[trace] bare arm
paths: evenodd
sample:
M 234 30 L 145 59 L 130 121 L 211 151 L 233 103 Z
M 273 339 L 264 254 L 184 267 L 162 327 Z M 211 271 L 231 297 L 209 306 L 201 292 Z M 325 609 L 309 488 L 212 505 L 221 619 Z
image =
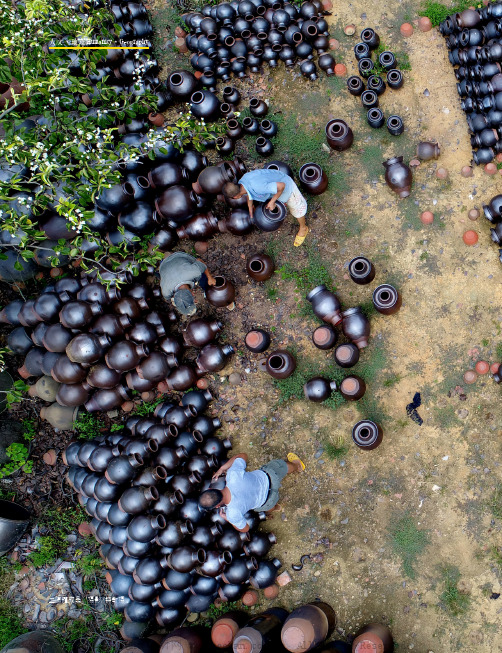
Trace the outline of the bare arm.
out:
M 249 213 L 251 220 L 253 217 L 254 209 L 254 205 L 248 194 L 247 201 Z
M 212 480 L 217 480 L 221 475 L 228 470 L 236 459 L 240 458 L 244 460 L 247 465 L 248 459 L 247 454 L 243 453 L 241 454 L 237 454 L 231 457 L 225 464 L 221 466 L 217 472 L 213 475 Z
M 208 280 L 208 284 L 210 285 L 214 285 L 215 283 L 215 279 L 211 272 L 210 272 L 208 267 L 206 263 L 199 258 L 195 259 L 202 263 L 206 266 L 206 268 L 204 272 Z
M 269 201 L 266 206 L 266 208 L 273 210 L 275 208 L 275 204 L 276 202 L 282 194 L 285 188 L 285 183 L 281 182 L 277 182 L 277 192 Z
M 236 530 L 240 532 L 244 532 L 244 533 L 249 531 L 249 524 L 246 523 L 245 527 L 240 529 L 230 522 L 229 521 L 224 510 L 220 508 L 220 516 L 226 521 Z

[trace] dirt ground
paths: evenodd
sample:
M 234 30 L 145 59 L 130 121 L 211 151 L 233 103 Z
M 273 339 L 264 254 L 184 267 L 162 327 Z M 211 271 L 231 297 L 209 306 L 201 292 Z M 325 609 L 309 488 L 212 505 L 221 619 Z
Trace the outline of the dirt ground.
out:
M 500 192 L 500 176 L 489 177 L 479 166 L 467 180 L 459 172 L 471 159 L 469 136 L 443 38 L 437 30 L 402 39 L 398 27 L 405 20 L 417 21 L 419 2 L 371 2 L 336 3 L 328 20 L 341 45 L 334 58 L 347 64 L 348 74 L 358 74 L 351 50 L 362 28 L 374 27 L 390 50 L 408 55 L 411 68 L 400 91 L 387 90 L 379 102 L 386 116 L 395 112 L 403 117 L 407 131 L 398 138 L 368 127 L 358 100 L 347 93 L 344 80 L 321 78 L 313 83 L 283 69 L 249 77 L 240 85 L 246 95 L 258 93 L 285 115 L 296 115 L 298 125 L 308 134 L 310 126 L 319 132 L 330 117 L 344 118 L 354 130 L 355 142 L 349 152 L 328 154 L 322 146 L 315 152 L 330 172 L 330 187 L 322 197 L 309 198 L 311 241 L 333 279 L 344 307 L 370 302 L 372 289 L 382 282 L 394 282 L 403 296 L 403 306 L 396 316 L 371 316 L 371 340 L 356 371 L 368 370 L 366 401 L 342 405 L 336 410 L 297 399 L 278 404 L 279 390 L 243 346 L 243 335 L 253 324 L 273 331 L 273 345 L 294 346 L 298 359 L 322 364 L 333 355 L 316 350 L 309 339 L 316 322 L 300 315 L 305 297 L 295 292 L 295 281 L 276 273 L 274 281 L 259 285 L 246 279 L 244 258 L 268 247 L 278 264 L 308 265 L 306 254 L 293 249 L 294 224 L 290 221 L 278 234 L 252 235 L 246 238 L 220 237 L 211 241 L 207 263 L 237 282 L 238 311 L 223 316 L 229 329 L 225 335 L 239 350 L 231 365 L 212 384 L 219 389 L 225 434 L 233 438 L 234 452 L 248 451 L 253 468 L 295 450 L 307 464 L 306 473 L 285 481 L 281 499 L 282 510 L 266 525 L 279 537 L 274 551 L 294 580 L 282 590 L 277 602 L 289 608 L 318 597 L 336 607 L 340 632 L 348 634 L 371 620 L 390 624 L 398 648 L 438 653 L 465 648 L 480 653 L 502 649 L 497 635 L 499 618 L 501 521 L 494 517 L 491 505 L 502 475 L 500 445 L 502 421 L 498 407 L 500 390 L 489 375 L 479 377 L 474 385 L 465 385 L 462 376 L 477 360 L 496 361 L 496 345 L 502 341 L 501 272 L 497 247 L 490 241 L 488 222 L 482 217 L 471 223 L 466 214 Z M 439 160 L 421 164 L 415 173 L 411 197 L 400 201 L 384 183 L 382 161 L 397 154 L 409 161 L 419 140 L 437 140 L 442 148 Z M 377 417 L 384 431 L 383 445 L 369 453 L 357 449 L 350 438 L 352 424 L 368 416 Z M 345 271 L 350 258 L 361 253 L 373 261 L 378 274 L 370 286 L 355 286 Z M 414 535 L 401 534 L 405 547 L 411 547 L 412 568 L 404 567 L 392 540 L 396 525 L 413 524 Z M 421 427 L 407 417 L 406 407 L 418 391 L 421 395 Z M 347 450 L 345 454 L 331 459 L 323 449 L 341 438 Z M 427 532 L 428 542 L 421 556 L 412 552 L 417 530 Z M 321 554 L 298 573 L 290 568 L 304 553 Z M 467 248 L 461 236 L 469 228 L 479 232 L 479 244 Z M 418 217 L 424 209 L 434 212 L 434 225 L 422 226 Z M 228 384 L 228 373 L 239 371 L 244 381 L 238 386 Z M 342 29 L 347 22 L 357 25 L 356 37 L 345 37 Z M 440 182 L 434 174 L 439 165 L 449 170 L 449 179 Z

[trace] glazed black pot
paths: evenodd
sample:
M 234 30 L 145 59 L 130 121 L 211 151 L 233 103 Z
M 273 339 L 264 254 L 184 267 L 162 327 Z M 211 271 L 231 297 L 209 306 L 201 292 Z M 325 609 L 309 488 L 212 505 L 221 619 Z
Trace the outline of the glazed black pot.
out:
M 31 518 L 31 514 L 25 508 L 18 504 L 11 501 L 4 500 L 0 500 L 0 555 L 4 555 L 14 547 L 28 527 Z
M 208 390 L 193 390 L 184 394 L 181 400 L 182 405 L 187 407 L 190 406 L 194 408 L 197 412 L 199 414 L 203 412 L 209 404 L 209 403 L 213 398 L 211 392 Z
M 343 120 L 335 119 L 329 121 L 326 126 L 326 138 L 329 146 L 333 149 L 339 151 L 343 151 L 349 148 L 353 142 L 353 133 L 349 126 Z
M 356 76 L 352 76 L 347 79 L 347 86 L 350 93 L 355 96 L 360 96 L 365 89 L 364 82 L 360 77 Z
M 401 117 L 397 115 L 390 115 L 387 120 L 387 128 L 390 134 L 395 136 L 403 133 L 404 129 L 404 125 L 403 121 Z
M 117 456 L 112 458 L 106 467 L 105 478 L 111 483 L 120 485 L 132 480 L 137 475 L 138 471 L 144 464 L 142 457 L 138 454 L 133 454 L 129 456 Z
M 369 420 L 362 420 L 353 427 L 352 433 L 352 437 L 356 445 L 361 448 L 370 450 L 375 448 L 380 445 L 383 437 L 383 431 L 379 425 Z
M 114 215 L 116 215 L 130 206 L 134 200 L 134 189 L 128 182 L 116 185 L 104 190 L 96 200 L 96 203 L 100 209 L 108 211 Z
M 351 401 L 355 401 L 363 397 L 366 390 L 366 386 L 364 380 L 358 376 L 352 375 L 344 378 L 339 387 L 340 393 L 346 400 Z
M 42 339 L 43 345 L 48 351 L 56 353 L 61 353 L 65 352 L 66 348 L 71 341 L 73 337 L 71 332 L 60 324 L 52 324 L 47 329 L 44 334 Z
M 293 172 L 289 165 L 281 161 L 270 161 L 265 164 L 264 168 L 267 169 L 277 170 L 287 175 L 292 178 L 294 177 Z
M 299 175 L 300 184 L 306 191 L 313 195 L 320 195 L 328 188 L 328 179 L 326 174 L 323 170 L 320 165 L 313 163 L 307 163 L 300 168 Z
M 335 60 L 330 54 L 326 53 L 320 56 L 318 60 L 318 64 L 320 69 L 324 71 L 327 76 L 332 76 L 336 73 L 334 72 L 335 64 Z
M 136 371 L 140 378 L 155 382 L 159 382 L 167 377 L 171 369 L 168 360 L 168 355 L 161 352 L 154 351 L 148 356 L 142 360 L 136 368 Z
M 371 108 L 378 107 L 378 95 L 374 91 L 367 89 L 361 95 L 361 102 L 364 108 L 369 110 Z
M 194 578 L 194 572 L 179 572 L 173 569 L 169 569 L 166 574 L 166 575 L 162 581 L 162 585 L 167 589 L 173 591 L 177 591 L 189 588 L 191 585 Z
M 210 122 L 217 120 L 220 116 L 220 103 L 215 94 L 207 90 L 197 91 L 191 96 L 190 103 L 191 113 L 199 119 L 204 118 L 205 121 Z
M 132 519 L 127 528 L 127 533 L 129 538 L 138 542 L 149 542 L 154 539 L 158 532 L 166 527 L 166 521 L 162 515 L 151 516 L 137 515 Z
M 409 196 L 412 182 L 412 174 L 410 168 L 403 163 L 403 157 L 393 157 L 384 162 L 383 165 L 385 169 L 385 180 L 387 184 L 394 192 L 398 194 L 400 198 L 405 198 Z
M 222 370 L 226 365 L 232 353 L 234 353 L 234 349 L 229 345 L 222 346 L 212 343 L 204 346 L 200 352 L 196 360 L 196 373 L 200 375 L 209 372 L 216 372 Z
M 351 260 L 348 267 L 349 274 L 352 280 L 359 285 L 364 285 L 369 283 L 375 278 L 375 269 L 372 263 L 364 257 L 360 256 Z
M 199 87 L 199 83 L 195 77 L 191 72 L 184 70 L 173 71 L 169 76 L 168 83 L 169 91 L 177 98 L 183 100 L 188 100 Z
M 191 538 L 192 545 L 206 549 L 215 542 L 217 536 L 221 535 L 223 531 L 221 524 L 213 524 L 212 526 L 208 525 L 198 525 Z
M 285 206 L 282 202 L 277 201 L 274 209 L 267 209 L 265 204 L 258 204 L 255 208 L 253 219 L 255 226 L 262 231 L 270 232 L 275 231 L 280 228 L 285 219 L 287 211 Z
M 246 334 L 245 341 L 246 348 L 254 353 L 260 353 L 264 351 L 269 347 L 271 340 L 269 334 L 261 329 L 253 329 Z
M 125 513 L 131 515 L 141 514 L 147 510 L 152 502 L 158 501 L 159 497 L 158 490 L 154 487 L 147 488 L 139 487 L 127 488 L 121 495 L 118 501 L 118 507 Z
M 259 121 L 254 118 L 248 116 L 243 119 L 242 124 L 243 129 L 246 133 L 251 135 L 259 133 L 260 129 L 259 128 Z
M 347 309 L 342 313 L 342 329 L 345 336 L 349 338 L 361 349 L 368 345 L 368 338 L 370 331 L 370 326 L 369 321 L 358 306 L 353 308 Z
M 206 553 L 202 548 L 197 549 L 189 545 L 176 548 L 167 558 L 169 567 L 174 570 L 181 573 L 188 573 L 205 562 L 206 558 Z
M 257 558 L 262 558 L 266 556 L 272 547 L 277 541 L 276 536 L 272 533 L 254 532 L 250 538 L 249 542 L 245 543 L 243 547 L 244 551 L 247 556 L 254 556 Z
M 368 90 L 374 91 L 378 97 L 384 93 L 386 87 L 385 83 L 382 78 L 376 75 L 371 75 L 367 81 L 367 86 Z
M 239 91 L 235 87 L 229 86 L 225 86 L 223 89 L 223 95 L 224 101 L 235 106 L 240 102 L 241 97 Z
M 262 118 L 267 115 L 268 111 L 268 105 L 264 101 L 254 97 L 250 99 L 249 107 L 250 111 L 253 116 Z
M 314 377 L 307 382 L 303 387 L 305 398 L 316 403 L 323 402 L 331 396 L 332 391 L 337 390 L 337 385 L 335 381 L 330 381 L 322 377 Z
M 374 68 L 374 63 L 371 58 L 363 58 L 359 60 L 358 65 L 359 74 L 363 77 L 368 77 L 373 74 Z
M 159 532 L 155 540 L 160 547 L 177 547 L 182 543 L 184 539 L 193 535 L 194 529 L 190 521 L 180 522 L 170 521 L 165 529 Z
M 132 323 L 128 315 L 119 315 L 107 314 L 99 316 L 94 322 L 90 328 L 90 332 L 100 335 L 106 335 L 113 339 L 123 335 L 126 328 L 130 327 Z
M 382 110 L 378 108 L 374 107 L 367 112 L 367 121 L 370 127 L 375 128 L 381 128 L 385 122 L 385 118 Z
M 293 355 L 289 352 L 285 350 L 276 350 L 268 356 L 265 369 L 274 379 L 281 379 L 288 378 L 296 370 L 296 361 Z
M 141 360 L 147 356 L 149 351 L 147 346 L 142 344 L 137 344 L 129 340 L 124 340 L 113 345 L 108 351 L 105 356 L 105 361 L 108 367 L 120 372 L 126 372 L 138 366 Z
M 326 286 L 323 284 L 318 286 L 307 294 L 306 299 L 311 302 L 313 311 L 315 315 L 324 321 L 330 323 L 334 326 L 338 325 L 342 320 L 342 316 L 340 311 L 341 305 L 336 295 L 327 290 Z
M 383 284 L 376 288 L 373 294 L 373 304 L 377 311 L 383 314 L 388 315 L 396 313 L 400 309 L 402 301 L 401 297 L 396 289 L 389 284 Z
M 283 564 L 276 558 L 270 560 L 261 560 L 258 565 L 258 569 L 252 573 L 249 580 L 253 588 L 260 589 L 268 587 L 274 583 L 277 576 L 278 570 Z
M 361 41 L 365 43 L 369 46 L 370 50 L 376 49 L 380 43 L 380 39 L 378 35 L 374 30 L 370 28 L 365 28 L 361 33 L 360 38 L 361 36 Z
M 159 195 L 155 201 L 155 207 L 162 218 L 169 220 L 177 224 L 181 224 L 193 216 L 197 200 L 195 193 L 191 192 L 186 188 L 179 185 L 175 185 L 166 189 Z M 199 176 L 203 175 L 205 171 L 211 168 L 207 168 Z
M 170 515 L 174 515 L 180 506 L 184 504 L 184 499 L 183 495 L 179 490 L 175 490 L 173 493 L 165 492 L 159 496 L 158 500 L 156 500 L 152 507 L 153 512 L 158 513 L 166 517 Z
M 73 338 L 66 347 L 66 354 L 72 363 L 77 363 L 85 367 L 97 362 L 102 356 L 111 343 L 110 339 L 105 335 L 98 336 L 93 334 L 86 334 L 82 333 Z M 46 338 L 48 333 L 47 331 Z
M 263 136 L 259 136 L 256 141 L 255 148 L 257 153 L 261 156 L 266 157 L 272 155 L 274 151 L 274 146 L 271 141 L 267 138 Z
M 403 83 L 403 77 L 401 71 L 395 69 L 387 71 L 386 80 L 387 78 L 387 85 L 392 89 L 396 90 L 402 87 Z

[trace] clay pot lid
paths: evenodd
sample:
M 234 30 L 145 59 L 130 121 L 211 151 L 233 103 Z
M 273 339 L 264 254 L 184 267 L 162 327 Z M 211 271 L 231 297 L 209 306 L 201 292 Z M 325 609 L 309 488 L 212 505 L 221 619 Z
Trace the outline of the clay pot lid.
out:
M 341 345 L 341 346 L 337 348 L 336 353 L 338 359 L 344 362 L 350 360 L 352 356 L 352 352 L 351 348 L 347 345 Z
M 168 641 L 163 644 L 161 648 L 162 653 L 188 653 L 190 647 L 188 643 L 181 638 L 175 637 Z
M 384 644 L 381 638 L 373 632 L 369 631 L 357 637 L 353 644 L 353 653 L 384 653 Z
M 346 377 L 342 382 L 340 388 L 340 390 L 349 394 L 356 392 L 358 388 L 358 384 L 356 380 L 352 377 Z
M 263 336 L 260 332 L 256 331 L 251 331 L 246 335 L 245 340 L 246 344 L 250 346 L 251 347 L 258 347 L 263 341 Z
M 323 345 L 329 342 L 332 337 L 332 333 L 329 327 L 325 326 L 321 326 L 316 328 L 313 335 L 314 337 L 314 341 L 316 344 Z
M 231 620 L 222 620 L 219 622 L 214 624 L 211 631 L 211 639 L 214 645 L 219 648 L 225 648 L 230 647 L 238 630 L 236 623 L 233 628 L 230 621 Z M 240 646 L 238 651 L 241 651 Z

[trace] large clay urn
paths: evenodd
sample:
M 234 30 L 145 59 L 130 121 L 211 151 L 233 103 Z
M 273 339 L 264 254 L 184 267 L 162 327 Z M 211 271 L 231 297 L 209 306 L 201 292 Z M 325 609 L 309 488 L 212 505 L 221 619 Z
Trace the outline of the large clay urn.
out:
M 391 653 L 394 649 L 394 645 L 392 635 L 388 627 L 377 623 L 371 623 L 361 628 L 357 633 L 352 645 L 352 653 L 363 653 L 366 651 L 376 651 L 379 653 Z
M 285 205 L 282 202 L 276 201 L 274 209 L 268 209 L 265 203 L 256 205 L 254 212 L 252 221 L 255 226 L 262 231 L 271 232 L 278 230 L 284 221 L 287 213 Z
M 79 300 L 68 302 L 64 305 L 59 314 L 59 318 L 64 327 L 71 329 L 81 329 L 89 323 L 93 317 L 102 313 L 103 309 L 101 305 L 96 303 L 91 303 Z
M 199 87 L 200 83 L 191 72 L 184 70 L 177 70 L 170 74 L 167 81 L 169 89 L 172 95 L 179 99 L 188 100 L 191 96 Z
M 142 514 L 148 510 L 152 502 L 158 501 L 159 497 L 158 490 L 154 487 L 133 487 L 125 490 L 120 497 L 118 501 L 118 506 L 122 512 L 132 515 L 135 514 Z
M 86 378 L 87 372 L 81 365 L 72 362 L 66 355 L 62 355 L 55 363 L 51 371 L 51 375 L 56 382 L 63 383 L 80 383 Z
M 196 373 L 202 375 L 207 372 L 216 372 L 222 370 L 226 365 L 230 357 L 234 352 L 233 346 L 225 345 L 221 346 L 217 344 L 211 343 L 204 346 L 197 357 L 196 364 Z
M 232 304 L 235 298 L 235 287 L 229 280 L 222 276 L 216 276 L 214 285 L 208 287 L 206 294 L 206 298 L 210 304 L 216 307 L 224 307 Z
M 181 391 L 187 390 L 196 383 L 197 377 L 193 369 L 189 365 L 182 364 L 170 372 L 166 379 L 166 382 L 170 390 Z
M 228 232 L 234 235 L 244 235 L 251 232 L 253 229 L 253 225 L 248 208 L 234 208 L 226 219 L 219 220 L 218 224 L 218 228 L 220 232 L 224 233 Z
M 88 334 L 82 333 L 73 338 L 68 344 L 66 348 L 66 354 L 73 363 L 78 363 L 84 367 L 87 367 L 98 361 L 104 353 L 107 347 L 111 344 L 111 340 L 105 335 L 98 336 L 93 334 Z
M 219 576 L 227 566 L 231 563 L 233 558 L 231 553 L 228 551 L 221 552 L 212 550 L 205 551 L 206 558 L 203 564 L 197 569 L 198 573 L 204 576 L 213 577 Z
M 198 176 L 197 183 L 204 193 L 207 193 L 217 195 L 221 193 L 223 187 L 226 182 L 236 182 L 236 176 L 233 168 L 228 162 L 224 162 L 224 164 L 220 166 L 210 166 L 204 169 Z
M 305 653 L 321 644 L 326 638 L 330 636 L 334 629 L 336 624 L 336 618 L 334 610 L 328 605 L 324 603 L 310 603 L 295 609 L 290 614 L 284 623 L 281 633 L 281 641 L 286 650 L 293 651 L 296 653 Z
M 262 558 L 266 556 L 272 547 L 277 541 L 276 536 L 272 533 L 265 533 L 258 531 L 253 533 L 248 543 L 244 543 L 243 549 L 246 555 L 250 556 L 254 556 L 258 558 Z
M 384 162 L 383 165 L 385 168 L 385 180 L 387 184 L 401 199 L 409 196 L 412 183 L 412 174 L 411 170 L 407 165 L 403 163 L 403 156 L 393 157 Z
M 336 295 L 328 290 L 324 284 L 320 284 L 307 294 L 306 299 L 311 302 L 313 311 L 315 315 L 324 321 L 330 323 L 334 326 L 338 325 L 342 320 L 342 315 L 340 310 L 341 305 Z
M 276 350 L 271 352 L 267 359 L 265 369 L 274 379 L 285 379 L 292 375 L 296 368 L 296 361 L 293 355 L 289 352 L 285 350 Z
M 275 270 L 275 265 L 273 259 L 265 253 L 258 253 L 249 257 L 246 262 L 246 271 L 249 277 L 256 281 L 262 282 L 271 278 Z
M 299 174 L 299 178 L 302 188 L 312 195 L 319 195 L 325 192 L 328 186 L 328 178 L 321 166 L 315 163 L 306 163 L 300 169 Z
M 129 399 L 128 389 L 120 385 L 110 389 L 103 389 L 99 390 L 86 402 L 85 407 L 89 412 L 113 410 Z
M 171 162 L 165 162 L 152 168 L 148 174 L 148 179 L 152 187 L 158 192 L 170 186 L 184 184 L 188 181 L 188 173 L 178 164 Z
M 56 397 L 56 402 L 63 406 L 79 406 L 88 400 L 91 387 L 85 382 L 84 383 L 70 384 L 60 384 Z
M 103 335 L 107 335 L 111 338 L 116 338 L 122 336 L 125 330 L 131 326 L 132 322 L 128 315 L 117 315 L 108 313 L 98 317 L 91 326 L 89 330 L 92 333 Z
M 139 365 L 136 368 L 136 372 L 140 378 L 155 382 L 157 383 L 166 378 L 172 368 L 168 361 L 175 362 L 174 356 L 155 351 L 141 361 Z
M 188 546 L 177 547 L 168 557 L 168 564 L 170 568 L 182 573 L 186 573 L 192 571 L 195 567 L 203 564 L 206 559 L 206 553 L 202 548 L 197 549 L 193 546 L 187 545 Z
M 197 214 L 184 223 L 183 225 L 176 230 L 177 234 L 180 239 L 189 238 L 193 240 L 205 241 L 206 240 L 219 231 L 218 225 L 218 221 L 211 212 L 204 214 Z
M 155 206 L 158 212 L 163 219 L 172 221 L 177 224 L 181 224 L 191 218 L 195 210 L 197 199 L 195 193 L 180 185 L 175 185 L 166 189 L 159 195 L 155 201 Z

